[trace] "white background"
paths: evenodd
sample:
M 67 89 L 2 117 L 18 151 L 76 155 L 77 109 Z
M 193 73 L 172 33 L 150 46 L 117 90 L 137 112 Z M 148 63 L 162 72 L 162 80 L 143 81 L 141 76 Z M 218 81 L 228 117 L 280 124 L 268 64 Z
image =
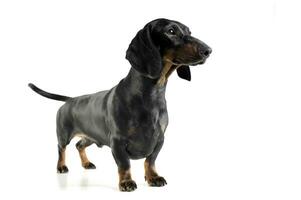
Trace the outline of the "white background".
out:
M 1 93 L 0 104 L 1 144 L 0 183 L 1 199 L 116 199 L 164 199 L 168 198 L 211 199 L 301 199 L 301 194 L 301 101 L 300 22 L 301 16 L 298 1 L 281 0 L 223 1 L 157 0 L 147 1 L 65 1 L 61 0 L 45 1 L 4 1 L 0 1 L 0 64 L 1 70 L 0 89 Z M 206 65 L 192 67 L 192 82 L 187 82 L 180 79 L 174 74 L 170 77 L 166 95 L 168 106 L 170 121 L 166 134 L 166 141 L 157 161 L 157 170 L 168 180 L 168 186 L 161 188 L 150 188 L 144 183 L 143 160 L 132 161 L 133 176 L 139 187 L 134 193 L 122 193 L 117 190 L 118 179 L 116 166 L 109 148 L 105 147 L 100 149 L 92 145 L 87 151 L 89 158 L 98 168 L 93 171 L 85 171 L 80 165 L 80 160 L 73 141 L 67 151 L 67 163 L 70 171 L 68 175 L 56 175 L 57 147 L 55 128 L 56 111 L 63 103 L 44 98 L 36 94 L 27 87 L 27 82 L 33 82 L 46 91 L 72 96 L 81 95 L 111 88 L 126 75 L 130 67 L 129 63 L 125 60 L 125 52 L 129 43 L 139 29 L 143 27 L 147 22 L 160 17 L 177 20 L 189 26 L 194 36 L 202 40 L 212 47 L 213 52 Z

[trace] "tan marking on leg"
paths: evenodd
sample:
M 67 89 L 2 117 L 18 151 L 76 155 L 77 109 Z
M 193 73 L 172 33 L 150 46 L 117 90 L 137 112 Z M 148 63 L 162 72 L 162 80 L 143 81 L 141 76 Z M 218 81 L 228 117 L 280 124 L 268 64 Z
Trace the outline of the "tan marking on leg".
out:
M 158 177 L 158 174 L 157 173 L 154 165 L 150 165 L 148 161 L 146 159 L 144 163 L 145 173 L 145 178 L 148 183 L 152 178 L 157 177 Z
M 119 175 L 119 190 L 122 191 L 134 191 L 137 187 L 137 186 L 134 180 L 132 180 L 131 175 L 130 169 L 126 170 L 120 169 L 118 169 Z
M 58 167 L 61 167 L 65 165 L 65 154 L 66 148 L 62 148 L 59 153 Z
M 167 184 L 166 180 L 163 177 L 159 176 L 157 172 L 156 171 L 155 166 L 154 164 L 150 164 L 146 158 L 144 165 L 145 169 L 145 179 L 150 187 L 151 186 L 161 187 Z
M 85 150 L 85 148 L 80 149 L 78 150 L 79 152 L 80 157 L 81 161 L 83 167 L 87 167 L 85 166 L 88 165 L 90 162 L 87 157 Z
M 131 175 L 130 169 L 126 170 L 120 169 L 118 169 L 119 177 L 119 182 L 121 182 L 125 180 L 132 180 Z

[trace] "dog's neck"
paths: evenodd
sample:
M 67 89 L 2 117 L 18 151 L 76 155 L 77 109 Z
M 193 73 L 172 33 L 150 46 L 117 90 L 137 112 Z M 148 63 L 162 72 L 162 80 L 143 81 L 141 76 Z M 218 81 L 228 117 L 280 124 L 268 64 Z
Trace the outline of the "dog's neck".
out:
M 130 71 L 127 76 L 123 79 L 121 84 L 127 87 L 127 91 L 129 95 L 136 95 L 144 97 L 148 97 L 148 96 L 155 99 L 161 97 L 165 98 L 165 91 L 167 82 L 165 80 L 164 84 L 158 84 L 158 82 L 160 78 L 156 79 L 152 79 L 148 77 L 144 76 L 132 67 Z

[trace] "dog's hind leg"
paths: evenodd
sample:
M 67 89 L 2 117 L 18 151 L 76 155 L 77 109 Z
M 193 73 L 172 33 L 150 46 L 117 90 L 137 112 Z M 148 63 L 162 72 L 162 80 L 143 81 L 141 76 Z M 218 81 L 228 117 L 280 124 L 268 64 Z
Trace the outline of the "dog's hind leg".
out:
M 65 163 L 65 159 L 66 155 L 65 156 L 66 147 L 70 142 L 74 136 L 74 126 L 72 118 L 68 108 L 69 108 L 67 104 L 65 104 L 58 110 L 57 115 L 57 121 L 56 119 L 57 128 L 56 133 L 57 131 L 58 148 L 59 158 L 58 157 L 57 168 L 57 172 L 60 173 L 67 173 L 68 169 Z
M 59 156 L 57 164 L 57 172 L 60 173 L 67 173 L 68 171 L 68 169 L 65 162 L 66 154 L 65 156 L 66 147 L 70 142 L 72 138 L 72 135 L 70 130 L 65 128 L 63 128 L 59 126 L 58 128 L 57 126 L 57 132 L 58 146 L 58 150 Z
M 58 149 L 59 157 L 57 165 L 57 172 L 60 173 L 67 173 L 68 171 L 68 169 L 65 163 L 65 156 L 66 146 L 64 146 L 58 145 Z
M 60 131 L 63 129 L 59 129 L 57 130 L 58 146 L 58 150 L 59 156 L 57 166 L 57 172 L 60 173 L 67 173 L 68 171 L 68 169 L 65 162 L 66 155 L 65 150 L 66 152 L 66 147 L 70 142 L 72 138 L 71 138 L 70 134 L 66 134 L 69 132 L 64 131 Z
M 96 169 L 96 166 L 88 160 L 85 150 L 86 146 L 87 147 L 94 143 L 90 140 L 86 138 L 84 138 L 82 139 L 76 143 L 76 148 L 78 149 L 82 165 L 85 169 Z

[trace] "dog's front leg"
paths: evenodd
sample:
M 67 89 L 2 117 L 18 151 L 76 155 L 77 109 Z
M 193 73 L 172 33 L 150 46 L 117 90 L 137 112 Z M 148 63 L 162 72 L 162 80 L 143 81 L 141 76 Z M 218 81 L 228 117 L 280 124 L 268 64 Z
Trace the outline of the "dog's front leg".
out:
M 163 186 L 167 184 L 166 180 L 162 177 L 157 174 L 155 167 L 155 161 L 162 147 L 164 142 L 164 137 L 162 140 L 158 141 L 158 142 L 152 154 L 147 157 L 144 164 L 145 170 L 145 179 L 148 183 L 151 186 L 155 186 L 159 187 Z
M 122 191 L 134 191 L 137 187 L 137 186 L 134 180 L 133 181 L 131 177 L 130 166 L 130 160 L 128 155 L 126 151 L 126 142 L 123 141 L 118 139 L 114 139 L 113 141 L 112 150 L 113 155 L 116 163 L 118 167 L 119 179 L 119 189 Z

